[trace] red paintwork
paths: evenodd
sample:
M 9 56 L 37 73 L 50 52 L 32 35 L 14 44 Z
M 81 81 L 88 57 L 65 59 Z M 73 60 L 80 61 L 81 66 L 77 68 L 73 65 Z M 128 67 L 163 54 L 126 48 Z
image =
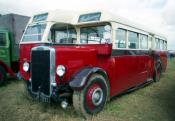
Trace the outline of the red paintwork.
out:
M 20 48 L 20 62 L 19 60 L 20 66 L 20 72 L 22 76 L 25 80 L 29 80 L 30 76 L 30 74 L 25 72 L 24 72 L 22 67 L 24 62 L 26 61 L 30 62 L 30 55 L 32 47 L 37 46 L 42 44 L 26 44 L 22 45 L 21 43 Z
M 2 61 L 0 61 L 0 66 L 1 66 L 5 69 L 7 73 L 9 73 L 11 77 L 14 77 L 15 75 L 12 69 L 6 64 Z
M 88 66 L 95 67 L 99 67 L 105 70 L 107 73 L 109 77 L 110 83 L 110 95 L 111 97 L 116 95 L 127 89 L 145 82 L 148 79 L 153 77 L 154 71 L 154 66 L 155 62 L 153 58 L 153 57 L 147 55 L 137 56 L 128 56 L 130 55 L 113 57 L 111 55 L 112 49 L 112 45 L 108 44 L 103 44 L 101 45 L 88 45 L 70 46 L 66 46 L 54 45 L 51 47 L 55 48 L 56 52 L 56 66 L 60 65 L 64 65 L 65 66 L 67 71 L 63 79 L 64 82 L 67 83 L 75 73 L 84 68 Z M 25 80 L 29 80 L 30 76 L 30 73 L 27 73 L 23 71 L 22 66 L 24 61 L 26 61 L 30 62 L 30 58 L 31 48 L 35 46 L 38 46 L 40 44 L 21 44 L 20 47 L 20 71 L 22 76 Z M 166 67 L 167 62 L 166 53 L 164 52 L 156 52 L 160 54 L 162 62 L 163 62 L 163 69 L 167 68 Z M 58 76 L 56 74 L 56 81 L 58 85 L 60 81 L 60 80 Z

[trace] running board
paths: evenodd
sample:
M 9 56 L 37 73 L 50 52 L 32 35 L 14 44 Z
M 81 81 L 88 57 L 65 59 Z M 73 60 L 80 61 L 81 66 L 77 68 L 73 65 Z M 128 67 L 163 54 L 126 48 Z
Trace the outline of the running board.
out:
M 153 82 L 155 81 L 152 79 L 147 79 L 147 81 L 146 82 L 142 84 L 131 88 L 126 91 L 126 93 L 129 93 L 141 88 L 142 88 L 152 83 Z
M 136 90 L 144 87 L 152 83 L 153 82 L 155 81 L 152 79 L 146 79 L 148 80 L 144 83 L 140 85 L 130 88 L 131 89 L 126 90 L 119 94 L 111 97 L 110 100 L 113 100 L 114 98 L 119 97 L 132 92 Z

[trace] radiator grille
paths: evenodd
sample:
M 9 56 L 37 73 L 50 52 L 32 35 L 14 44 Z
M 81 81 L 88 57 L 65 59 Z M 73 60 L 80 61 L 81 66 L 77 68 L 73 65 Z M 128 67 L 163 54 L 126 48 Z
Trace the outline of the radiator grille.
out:
M 31 73 L 32 87 L 32 91 L 36 93 L 39 92 L 41 92 L 45 94 L 46 95 L 50 95 L 50 50 L 33 50 L 32 53 L 31 58 L 32 56 L 31 65 Z

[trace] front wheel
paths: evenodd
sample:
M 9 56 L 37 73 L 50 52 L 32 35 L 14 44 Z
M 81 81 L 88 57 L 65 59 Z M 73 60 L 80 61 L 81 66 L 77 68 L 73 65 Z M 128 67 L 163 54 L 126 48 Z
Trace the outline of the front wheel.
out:
M 4 68 L 0 67 L 0 85 L 3 85 L 7 77 L 6 70 L 5 72 Z
M 100 75 L 96 74 L 94 74 L 89 78 L 88 82 L 85 86 L 81 91 L 74 91 L 73 98 L 73 105 L 77 113 L 86 118 L 91 118 L 93 114 L 96 114 L 100 112 L 103 108 L 107 100 L 108 92 L 108 87 L 104 77 Z

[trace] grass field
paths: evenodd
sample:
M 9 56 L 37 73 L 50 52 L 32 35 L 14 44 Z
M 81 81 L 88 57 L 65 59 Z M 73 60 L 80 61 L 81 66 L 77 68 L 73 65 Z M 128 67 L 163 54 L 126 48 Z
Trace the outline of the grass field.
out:
M 175 61 L 171 61 L 168 65 L 167 71 L 163 75 L 159 82 L 150 84 L 150 85 L 138 90 L 131 93 L 120 96 L 115 98 L 106 105 L 103 111 L 92 119 L 94 121 L 175 121 Z M 23 90 L 23 85 L 21 81 L 11 80 L 4 86 L 0 87 L 0 121 L 68 121 L 66 120 L 75 121 L 81 121 L 85 119 L 79 117 L 71 106 L 65 110 L 61 109 L 59 105 L 51 104 L 40 103 L 36 101 L 33 101 L 25 97 L 22 92 Z

